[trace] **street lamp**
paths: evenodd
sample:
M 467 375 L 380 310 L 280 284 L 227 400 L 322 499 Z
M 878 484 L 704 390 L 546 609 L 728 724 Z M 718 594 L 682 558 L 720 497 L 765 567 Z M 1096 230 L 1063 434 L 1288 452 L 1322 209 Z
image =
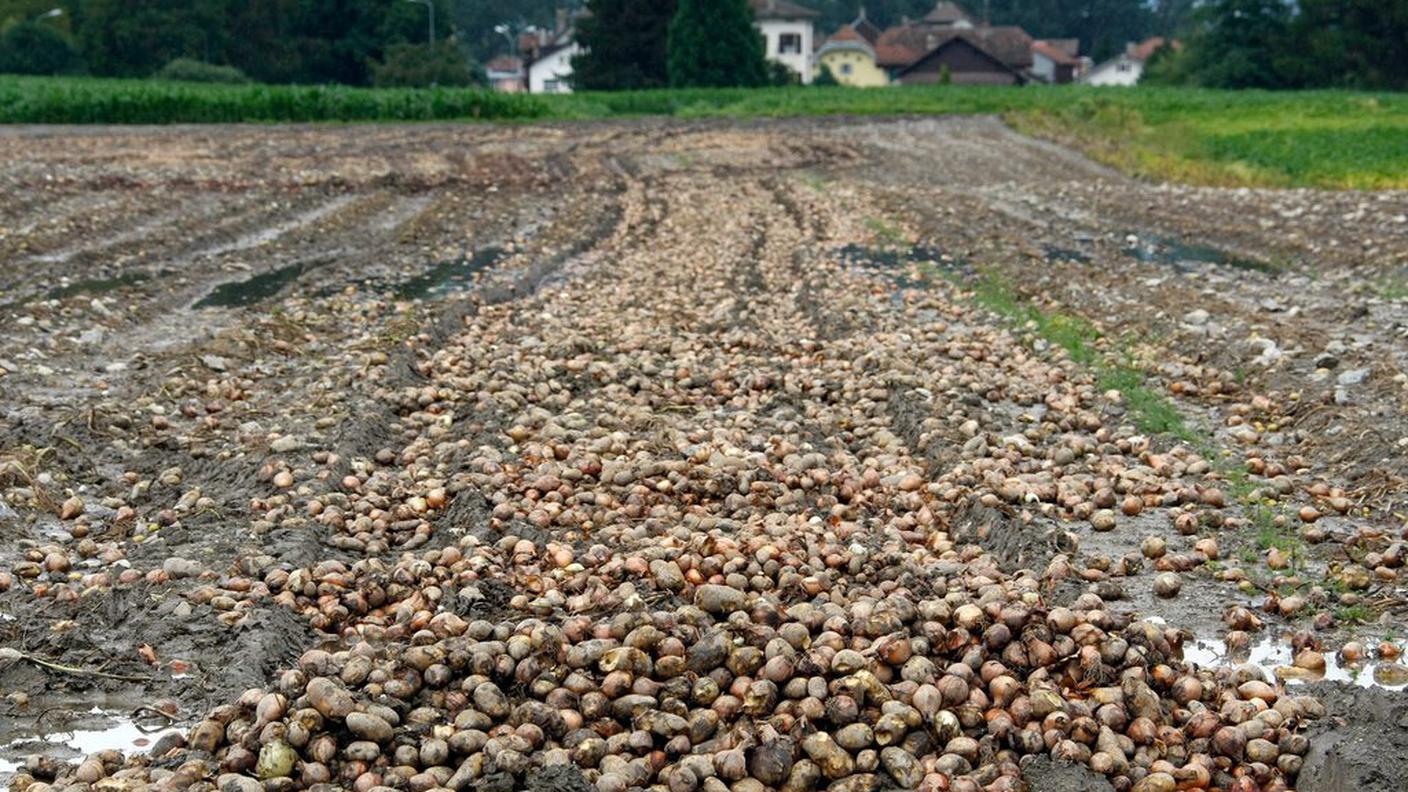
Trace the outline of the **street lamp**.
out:
M 62 16 L 64 12 L 62 8 L 56 7 L 35 17 L 35 20 L 54 18 Z
M 504 36 L 507 40 L 510 46 L 510 55 L 517 55 L 517 42 L 508 24 L 500 24 L 493 28 L 494 32 Z
M 434 20 L 435 10 L 433 0 L 405 0 L 409 2 L 421 4 L 426 6 L 428 10 L 428 38 L 430 46 L 433 48 L 435 43 L 435 25 Z

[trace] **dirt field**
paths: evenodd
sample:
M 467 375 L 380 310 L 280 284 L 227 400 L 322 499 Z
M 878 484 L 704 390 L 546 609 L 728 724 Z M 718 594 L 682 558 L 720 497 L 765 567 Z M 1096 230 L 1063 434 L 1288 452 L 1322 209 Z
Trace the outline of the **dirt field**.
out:
M 983 118 L 511 126 L 230 127 L 0 130 L 0 714 L 0 775 L 27 789 L 554 788 L 707 790 L 1095 788 L 1091 767 L 1117 789 L 1399 789 L 1404 754 L 1362 750 L 1366 735 L 1402 737 L 1408 586 L 1408 194 L 1208 189 L 1138 183 Z

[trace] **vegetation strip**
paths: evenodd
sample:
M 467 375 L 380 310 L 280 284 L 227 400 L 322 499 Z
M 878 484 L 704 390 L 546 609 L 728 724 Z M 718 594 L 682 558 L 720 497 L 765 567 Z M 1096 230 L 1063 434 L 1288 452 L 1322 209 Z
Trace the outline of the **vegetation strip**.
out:
M 1020 131 L 1073 145 L 1094 158 L 1136 176 L 1224 186 L 1312 186 L 1332 188 L 1408 188 L 1408 96 L 1341 91 L 1287 92 L 1222 91 L 1178 88 L 1129 90 L 1033 85 L 1021 89 L 960 86 L 928 86 L 866 90 L 840 87 L 666 90 L 584 93 L 552 96 L 498 93 L 471 88 L 369 89 L 340 86 L 232 85 L 107 79 L 0 77 L 0 123 L 129 124 L 272 122 L 489 120 L 494 121 L 553 121 L 647 116 L 706 117 L 792 117 L 797 116 L 999 114 Z

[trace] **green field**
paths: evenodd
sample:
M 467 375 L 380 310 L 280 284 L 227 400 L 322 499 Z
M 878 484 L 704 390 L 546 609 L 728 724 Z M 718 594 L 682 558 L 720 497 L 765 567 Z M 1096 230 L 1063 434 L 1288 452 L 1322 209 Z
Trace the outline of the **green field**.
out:
M 499 94 L 467 89 L 365 89 L 335 86 L 216 85 L 148 81 L 0 76 L 0 123 L 146 124 L 236 122 L 319 122 L 466 120 L 521 121 L 567 120 L 641 116 L 722 117 L 862 115 L 999 114 L 1021 131 L 1073 145 L 1095 158 L 1137 176 L 1202 184 L 1379 188 L 1408 188 L 1408 95 L 1343 92 L 1241 92 L 1167 88 L 1103 89 L 1068 86 L 1005 88 L 942 86 L 880 89 L 812 88 L 730 89 L 581 94 L 549 97 Z

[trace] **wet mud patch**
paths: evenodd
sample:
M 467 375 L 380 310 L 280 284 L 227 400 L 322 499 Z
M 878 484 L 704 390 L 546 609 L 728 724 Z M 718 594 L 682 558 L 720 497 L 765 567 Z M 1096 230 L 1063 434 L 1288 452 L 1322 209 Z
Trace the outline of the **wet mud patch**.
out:
M 1408 693 L 1351 687 L 1322 682 L 1312 687 L 1310 692 L 1325 704 L 1330 717 L 1312 724 L 1310 745 L 1295 788 L 1300 792 L 1341 792 L 1346 789 L 1361 792 L 1402 792 L 1408 779 Z
M 1123 250 L 1126 255 L 1140 262 L 1168 265 L 1183 273 L 1189 273 L 1210 265 L 1263 273 L 1269 275 L 1277 275 L 1276 268 L 1264 262 L 1236 255 L 1222 249 L 1207 245 L 1188 242 L 1176 236 L 1152 233 L 1132 234 L 1126 236 Z
M 587 781 L 578 767 L 568 764 L 546 766 L 528 774 L 526 781 L 526 792 L 593 792 L 597 788 Z
M 258 273 L 243 279 L 220 284 L 192 305 L 192 309 L 217 308 L 233 308 L 250 306 L 275 296 L 306 273 L 334 260 L 334 255 L 321 254 L 315 257 L 296 261 L 265 272 Z
M 10 624 L 4 644 L 50 662 L 77 669 L 83 673 L 65 673 L 21 661 L 0 672 L 0 687 L 27 692 L 33 706 L 41 706 L 45 696 L 89 691 L 129 694 L 142 704 L 162 695 L 178 701 L 182 715 L 189 716 L 234 698 L 246 688 L 265 685 L 277 670 L 289 666 L 302 652 L 315 644 L 315 634 L 302 618 L 283 608 L 257 606 L 237 625 L 229 628 L 216 619 L 217 611 L 209 605 L 197 605 L 168 588 L 141 585 L 94 594 L 70 605 L 16 598 L 7 604 L 16 618 Z
M 1033 757 L 1021 764 L 1022 778 L 1029 786 L 1031 792 L 1113 792 L 1114 789 L 1107 778 L 1094 772 L 1084 765 L 1062 761 L 1043 755 Z
M 439 262 L 422 274 L 400 284 L 395 290 L 396 297 L 403 299 L 434 299 L 453 293 L 472 290 L 479 274 L 495 266 L 508 256 L 508 252 L 500 246 L 489 246 L 475 251 L 469 255 L 462 255 L 450 260 Z
M 994 556 L 1005 569 L 1029 569 L 1039 572 L 1047 566 L 1057 553 L 1066 551 L 1069 546 L 1063 530 L 1053 521 L 1037 519 L 1027 522 L 972 500 L 953 517 L 949 531 L 957 541 L 976 544 Z

